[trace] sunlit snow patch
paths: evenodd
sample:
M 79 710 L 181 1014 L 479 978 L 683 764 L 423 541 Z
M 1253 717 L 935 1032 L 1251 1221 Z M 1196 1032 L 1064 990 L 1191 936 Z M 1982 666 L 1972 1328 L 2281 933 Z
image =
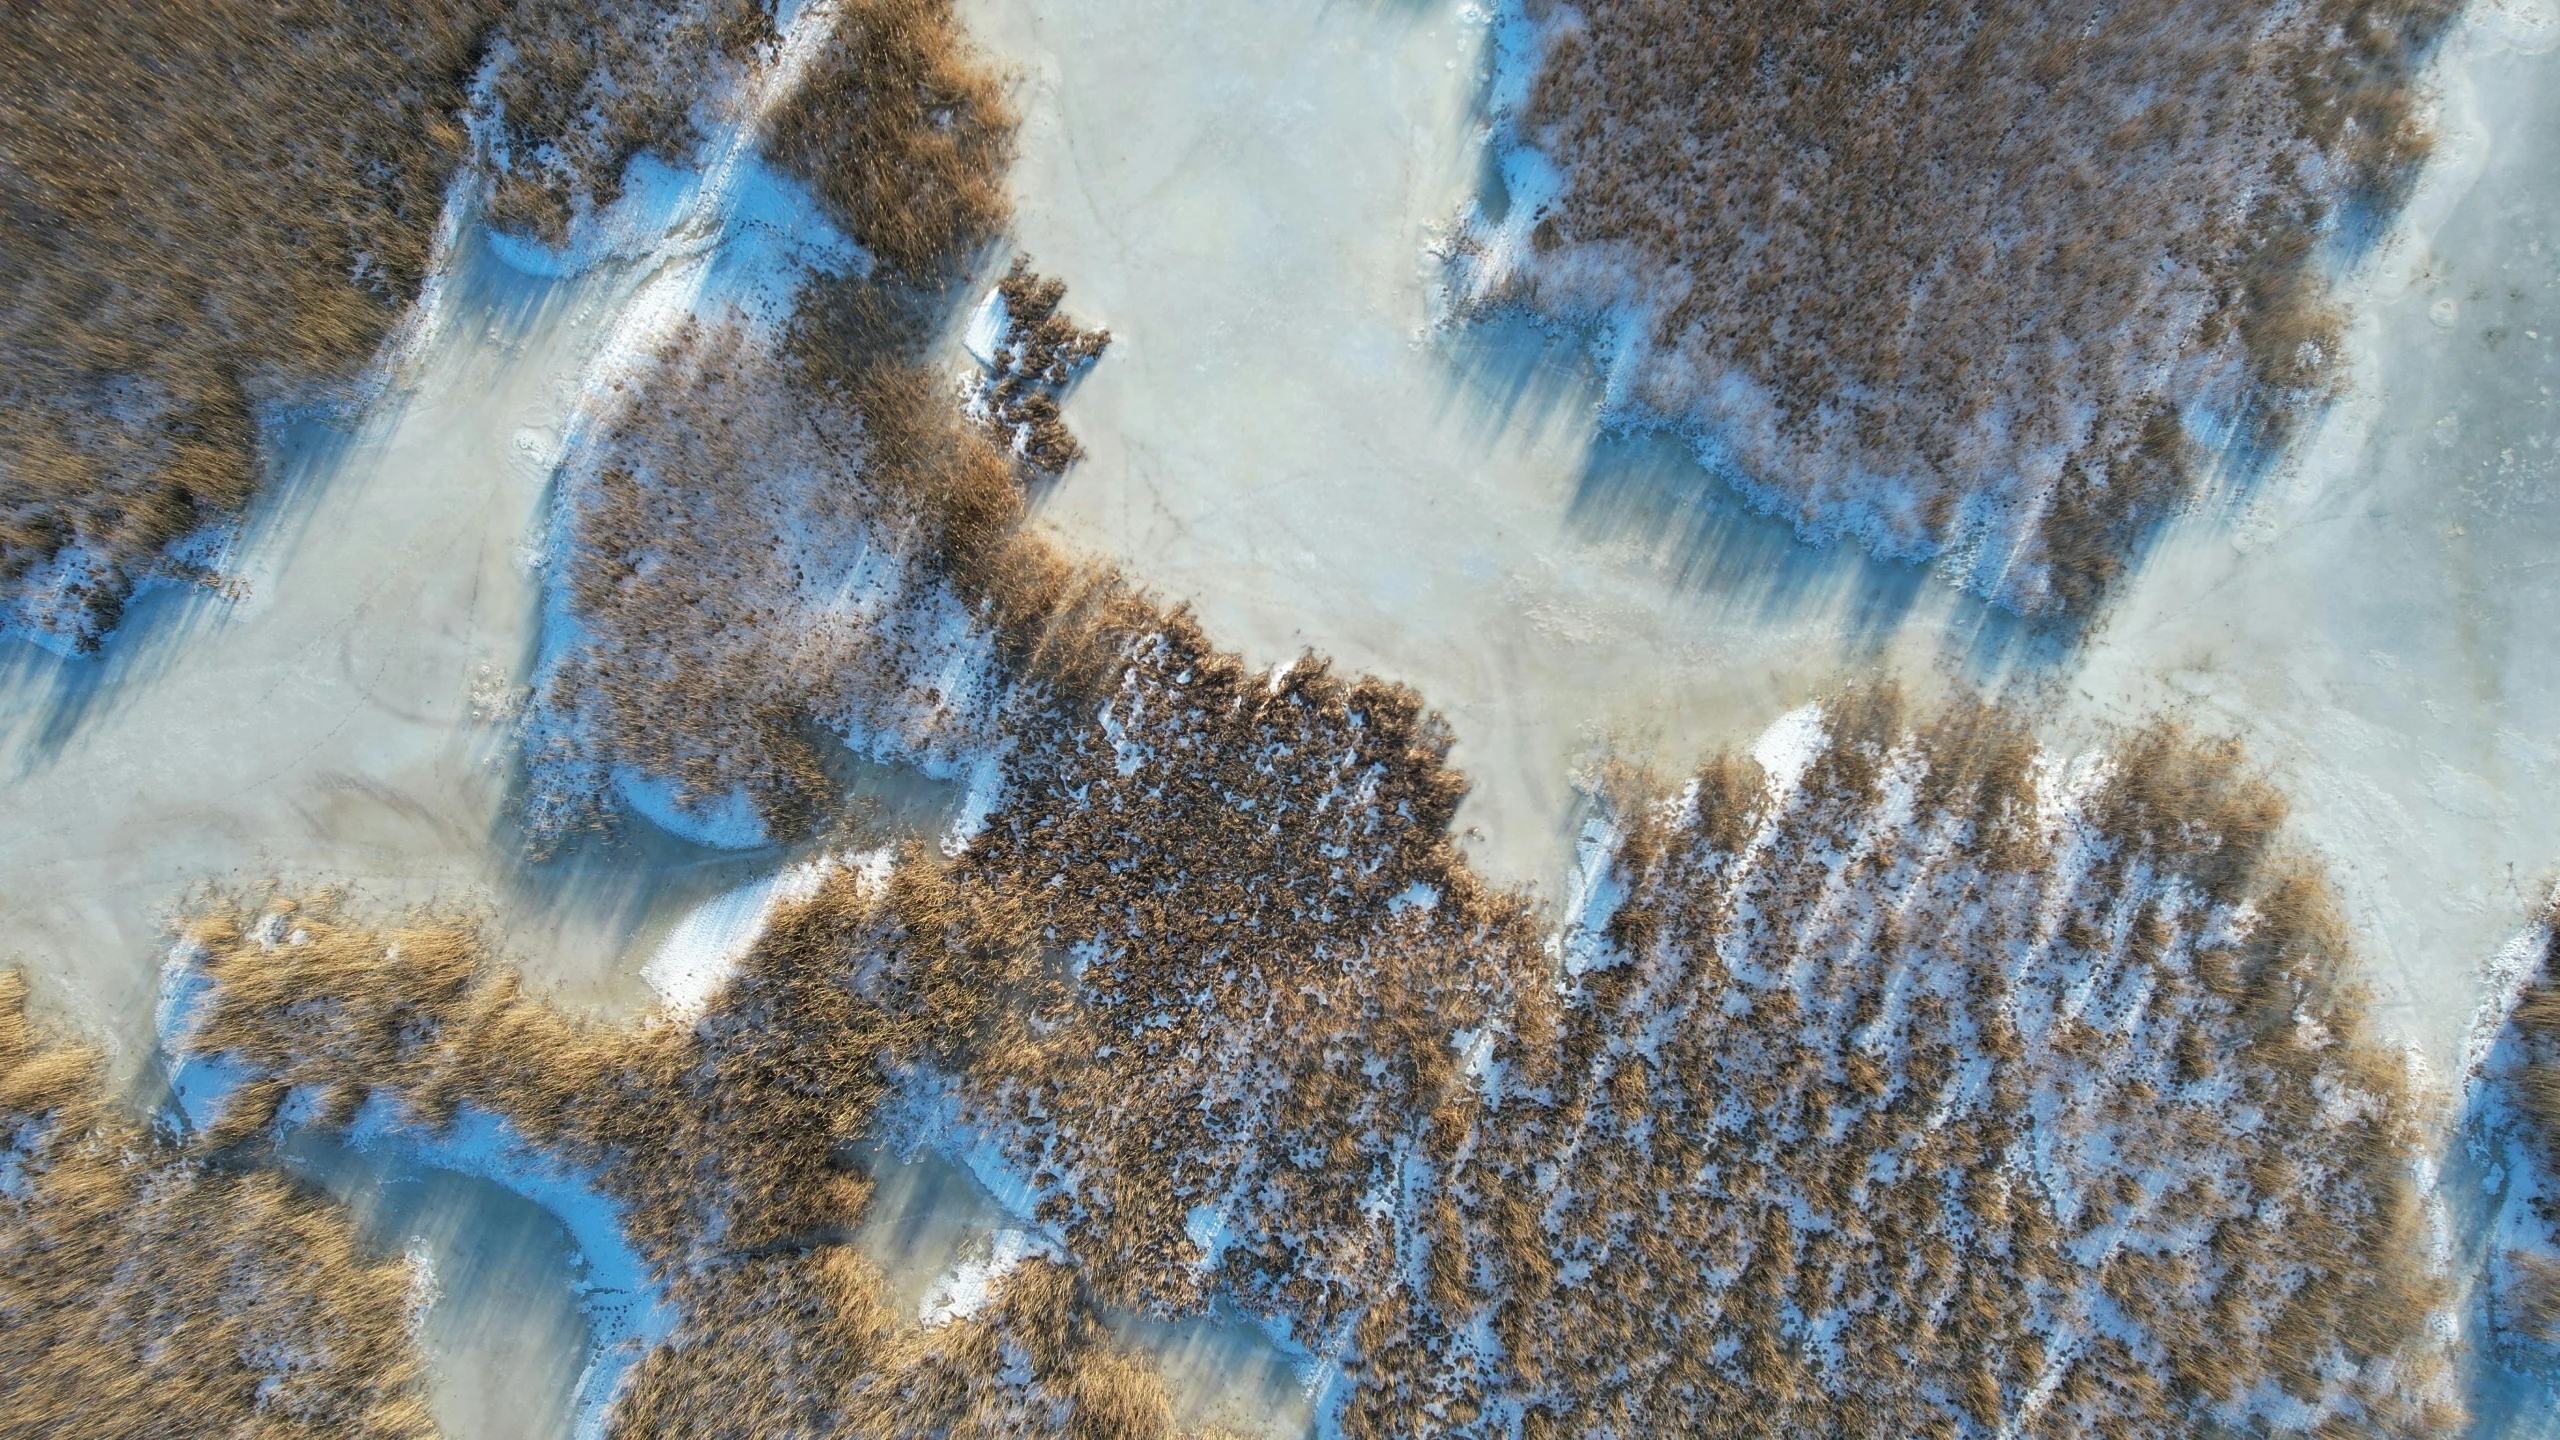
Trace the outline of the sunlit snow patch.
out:
M 843 865 L 831 854 L 781 871 L 721 895 L 695 908 L 668 933 L 641 972 L 670 1014 L 697 1016 L 762 936 L 777 905 L 801 902 L 814 897 L 825 880 Z M 875 852 L 857 859 L 854 866 L 866 876 L 886 873 L 886 852 Z

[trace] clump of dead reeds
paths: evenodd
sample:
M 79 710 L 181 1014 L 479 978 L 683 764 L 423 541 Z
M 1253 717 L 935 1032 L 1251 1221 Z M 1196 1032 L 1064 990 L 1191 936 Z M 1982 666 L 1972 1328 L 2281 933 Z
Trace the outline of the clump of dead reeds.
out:
M 1515 133 L 1556 162 L 1561 189 L 1503 225 L 1476 290 L 1571 315 L 1640 307 L 1625 376 L 1634 410 L 1708 432 L 1766 507 L 1822 539 L 1851 534 L 1890 554 L 1956 552 L 1970 585 L 2024 611 L 2086 607 L 2119 570 L 2140 534 L 2194 489 L 2197 465 L 2176 413 L 2200 405 L 2271 438 L 2325 398 L 2338 371 L 2339 321 L 2320 274 L 2323 238 L 2396 205 L 2428 145 L 2416 102 L 2422 63 L 2459 7 L 2453 0 L 2323 0 L 2274 14 L 2231 0 L 2147 0 L 2090 11 L 2033 0 L 1934 9 L 1616 0 L 1570 6 L 1530 0 L 1546 38 Z
M 15 972 L 0 973 L 0 1305 L 0 1365 L 7 1373 L 0 1437 L 183 1436 L 307 1433 L 414 1440 L 432 1436 L 421 1357 L 408 1330 L 412 1280 L 405 1265 L 365 1254 L 346 1212 L 272 1174 L 210 1166 L 145 1131 L 105 1096 L 103 1068 L 94 1054 L 37 1037 L 24 1014 L 25 988 Z
M 1082 448 L 1060 419 L 1059 396 L 1078 373 L 1100 355 L 1110 342 L 1108 330 L 1081 330 L 1061 312 L 1065 284 L 1032 274 L 1024 257 L 1017 257 L 995 292 L 1004 307 L 1005 322 L 987 375 L 972 400 L 1014 455 L 1035 472 L 1055 477 L 1082 456 Z
M 421 286 L 448 180 L 466 145 L 455 116 L 475 43 L 501 7 L 493 0 L 408 5 L 391 14 L 339 3 L 191 6 L 115 0 L 99 5 L 20 7 L 0 33 L 0 340 L 12 362 L 0 385 L 0 622 L 87 649 L 113 628 L 135 583 L 157 574 L 202 579 L 202 568 L 167 553 L 171 542 L 233 514 L 256 485 L 256 407 L 349 376 Z

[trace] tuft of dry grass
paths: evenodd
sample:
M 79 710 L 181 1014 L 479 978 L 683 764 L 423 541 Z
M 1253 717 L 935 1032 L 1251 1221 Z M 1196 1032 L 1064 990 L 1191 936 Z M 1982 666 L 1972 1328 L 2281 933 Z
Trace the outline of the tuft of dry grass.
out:
M 1060 312 L 1066 288 L 1062 282 L 1032 274 L 1024 257 L 1017 257 L 997 289 L 1006 317 L 989 375 L 973 395 L 972 402 L 1010 451 L 1035 473 L 1056 477 L 1082 456 L 1082 448 L 1060 419 L 1059 396 L 1079 372 L 1101 354 L 1111 340 L 1107 330 L 1084 331 Z
M 994 237 L 1009 215 L 1000 176 L 1010 158 L 1015 120 L 994 74 L 971 55 L 947 0 L 841 0 L 837 22 L 802 84 L 769 121 L 764 150 L 786 171 L 808 183 L 850 233 L 894 278 L 915 283 L 938 283 L 971 248 Z
M 208 1166 L 140 1128 L 105 1096 L 98 1056 L 37 1036 L 24 1013 L 25 987 L 15 972 L 0 973 L 0 1301 L 0 1372 L 7 1374 L 0 1437 L 281 1435 L 313 1434 L 405 1440 L 433 1437 L 421 1358 L 408 1329 L 412 1282 L 406 1266 L 364 1254 L 349 1215 L 273 1174 Z
M 1546 39 L 1515 132 L 1556 164 L 1562 183 L 1478 277 L 1479 292 L 1572 316 L 1625 306 L 1642 311 L 1627 373 L 1634 408 L 1707 435 L 1760 503 L 1821 539 L 1850 533 L 1889 555 L 1954 554 L 1975 589 L 2024 611 L 2084 610 L 2116 575 L 2143 530 L 2194 490 L 2199 463 L 2176 415 L 2197 405 L 2277 435 L 2330 393 L 2341 334 L 2319 267 L 2324 236 L 2396 206 L 2429 142 L 2416 105 L 2423 61 L 2460 7 L 2455 0 L 2320 0 L 2275 11 L 2230 0 L 2147 0 L 2094 8 L 2031 0 L 1935 7 L 1529 0 Z

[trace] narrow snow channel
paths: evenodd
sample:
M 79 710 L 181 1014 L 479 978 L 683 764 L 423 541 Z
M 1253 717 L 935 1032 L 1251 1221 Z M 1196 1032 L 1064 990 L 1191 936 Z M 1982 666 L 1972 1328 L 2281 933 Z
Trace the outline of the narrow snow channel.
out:
M 1585 346 L 1516 322 L 1433 328 L 1437 238 L 1489 182 L 1481 111 L 1492 37 L 1477 4 L 1270 7 L 1236 0 L 963 0 L 972 33 L 1019 72 L 1024 141 L 1013 179 L 1021 245 L 1115 345 L 1066 405 L 1089 456 L 1044 503 L 1045 522 L 1198 609 L 1212 634 L 1266 665 L 1306 647 L 1410 683 L 1450 717 L 1473 789 L 1459 820 L 1483 869 L 1564 899 L 1580 822 L 1570 775 L 1603 748 L 1677 769 L 1749 737 L 1813 692 L 1881 665 L 1926 694 L 1955 674 L 2044 700 L 2066 742 L 2167 709 L 2244 737 L 2294 797 L 2300 834 L 2327 853 L 2379 969 L 2386 1015 L 2445 1074 L 2488 955 L 2560 861 L 2560 561 L 2551 389 L 2560 382 L 2560 194 L 2543 163 L 2560 133 L 2552 0 L 2483 3 L 2445 49 L 2444 149 L 2404 221 L 2358 283 L 2357 389 L 2283 471 L 2175 529 L 2075 659 L 1914 568 L 1799 544 L 1783 524 L 1749 514 L 1675 442 L 1599 434 L 1595 369 Z

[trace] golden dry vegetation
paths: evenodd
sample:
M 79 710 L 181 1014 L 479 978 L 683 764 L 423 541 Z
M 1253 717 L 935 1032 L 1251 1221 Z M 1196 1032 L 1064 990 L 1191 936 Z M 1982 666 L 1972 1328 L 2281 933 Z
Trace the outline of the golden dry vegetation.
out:
M 1027 980 L 1040 965 L 994 908 L 944 882 L 929 859 L 914 855 L 884 887 L 839 869 L 808 900 L 783 908 L 708 1012 L 690 1025 L 649 1019 L 625 1028 L 581 1024 L 528 994 L 463 921 L 430 915 L 379 928 L 355 923 L 322 899 L 245 901 L 199 915 L 185 935 L 207 984 L 182 1053 L 226 1058 L 243 1077 L 206 1130 L 209 1144 L 243 1144 L 291 1122 L 341 1127 L 372 1103 L 422 1134 L 439 1133 L 468 1107 L 504 1118 L 531 1147 L 593 1175 L 680 1317 L 672 1332 L 638 1362 L 611 1415 L 613 1437 L 1074 1435 L 1116 1440 L 1177 1434 L 1162 1376 L 1108 1333 L 1085 1283 L 1066 1267 L 1036 1259 L 1012 1269 L 985 1308 L 930 1328 L 892 1311 L 879 1269 L 849 1243 L 872 1189 L 845 1146 L 866 1132 L 896 1070 L 919 1064 L 965 1066 L 981 1052 L 1021 1041 Z
M 200 579 L 200 571 L 165 554 L 168 543 L 237 511 L 258 481 L 255 408 L 351 374 L 422 285 L 449 177 L 467 148 L 457 117 L 479 34 L 499 13 L 496 0 L 449 0 L 385 10 L 331 0 L 185 5 L 109 0 L 95 5 L 12 4 L 0 33 L 0 341 L 11 362 L 0 382 L 0 620 L 87 649 L 114 626 L 135 583 L 156 574 Z
M 966 1079 L 976 1118 L 1010 1141 L 1020 1170 L 1050 1179 L 1044 1210 L 1108 1297 L 1125 1306 L 1187 1311 L 1220 1287 L 1320 1344 L 1392 1286 L 1405 1258 L 1380 1204 L 1393 1205 L 1412 1150 L 1454 1139 L 1460 1078 L 1453 1033 L 1490 1024 L 1546 978 L 1537 930 L 1523 901 L 1475 881 L 1448 834 L 1464 782 L 1446 763 L 1448 732 L 1411 691 L 1367 677 L 1345 681 L 1309 658 L 1267 675 L 1214 648 L 1187 615 L 1165 614 L 1137 641 L 1098 726 L 1084 714 L 1056 716 L 1008 767 L 1009 803 L 953 870 L 956 883 L 1000 897 L 1064 971 L 1072 1006 L 1019 1043 L 991 1051 Z M 1232 1238 L 1216 1272 L 1187 1227 L 1194 1207 L 1205 1207 Z
M 2319 876 L 2274 844 L 2283 805 L 2231 748 L 2159 729 L 2127 740 L 2094 777 L 2053 766 L 2012 718 L 1989 709 L 1910 718 L 1890 691 L 1861 691 L 1828 704 L 1823 741 L 1797 784 L 1775 784 L 1748 755 L 1716 759 L 1670 797 L 1629 782 L 1614 803 L 1616 904 L 1594 914 L 1562 998 L 1533 993 L 1514 1016 L 1510 1064 L 1443 1178 L 1428 1282 L 1367 1349 L 1388 1397 L 1373 1434 L 1524 1408 L 1524 1434 L 2115 1435 L 2255 1433 L 2270 1422 L 2376 1435 L 2443 1435 L 2458 1421 L 2428 1316 L 2443 1304 L 2417 1181 L 2433 1118 L 2396 1055 L 2366 1030 L 2346 941 Z
M 924 284 L 938 283 L 966 250 L 992 239 L 1009 216 L 1001 176 L 1011 153 L 1015 120 L 994 74 L 970 52 L 946 0 L 841 0 L 833 28 L 803 81 L 768 123 L 764 149 L 785 171 L 803 179 L 892 278 Z
M 2456 0 L 2320 0 L 2276 9 L 2229 0 L 2152 0 L 2097 6 L 2017 0 L 1940 7 L 1530 0 L 1548 38 L 1516 130 L 1561 170 L 1561 189 L 1534 218 L 1500 293 L 1566 315 L 1622 306 L 1639 315 L 1630 396 L 1641 410 L 1703 431 L 1759 501 L 1818 537 L 1849 533 L 1892 555 L 1958 550 L 1974 587 L 2021 610 L 2084 609 L 2118 572 L 2144 528 L 2192 492 L 2201 463 L 2178 418 L 2197 405 L 2268 439 L 2325 397 L 2338 373 L 2339 323 L 2322 275 L 2324 237 L 2395 206 L 2428 144 L 2417 101 L 2423 61 L 2459 7 Z
M 1079 372 L 1108 348 L 1108 330 L 1082 330 L 1060 311 L 1066 288 L 1060 281 L 1031 273 L 1026 259 L 1018 256 L 995 292 L 1004 305 L 1005 327 L 996 345 L 989 375 L 972 398 L 972 408 L 981 411 L 1002 442 L 1034 473 L 1056 477 L 1082 456 L 1082 448 L 1060 418 L 1059 397 Z
M 309 399 L 353 377 L 421 289 L 452 178 L 478 145 L 492 223 L 557 244 L 576 215 L 613 201 L 629 160 L 645 151 L 679 163 L 699 139 L 689 113 L 713 74 L 750 64 L 773 30 L 766 0 L 690 0 L 608 7 L 589 0 L 436 0 L 381 9 L 328 0 L 190 5 L 114 0 L 99 5 L 12 5 L 0 38 L 0 340 L 13 362 L 0 384 L 0 622 L 78 649 L 94 649 L 146 578 L 212 579 L 171 543 L 234 517 L 260 482 L 259 409 Z
M 25 987 L 15 972 L 0 972 L 0 1290 L 0 1436 L 35 1440 L 66 1436 L 169 1437 L 332 1435 L 357 1440 L 425 1440 L 436 1433 L 426 1409 L 423 1366 L 410 1332 L 411 1278 L 406 1266 L 363 1253 L 348 1214 L 272 1173 L 234 1170 L 189 1153 L 144 1130 L 107 1096 L 99 1056 L 37 1035 L 24 1013 Z

